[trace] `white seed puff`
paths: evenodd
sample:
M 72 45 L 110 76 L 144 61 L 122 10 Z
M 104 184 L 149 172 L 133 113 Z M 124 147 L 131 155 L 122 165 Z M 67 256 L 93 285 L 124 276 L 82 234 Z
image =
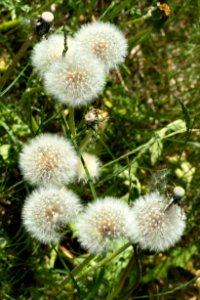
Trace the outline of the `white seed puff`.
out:
M 104 67 L 99 60 L 95 58 L 92 54 L 83 54 L 82 52 L 74 51 L 67 52 L 65 57 L 54 63 L 51 66 L 45 74 L 44 78 L 45 88 L 48 93 L 53 96 L 59 101 L 72 107 L 77 107 L 82 106 L 87 104 L 97 97 L 99 93 L 103 90 L 105 83 L 105 72 Z
M 34 190 L 26 199 L 22 211 L 22 220 L 25 227 L 27 231 L 32 237 L 45 244 L 53 243 L 55 244 L 59 242 L 62 236 L 62 231 L 67 224 L 74 220 L 81 209 L 81 205 L 78 196 L 73 192 L 62 187 L 62 188 L 51 186 L 47 186 Z
M 41 41 L 37 43 L 34 47 L 32 51 L 31 60 L 33 66 L 38 73 L 43 77 L 45 73 L 53 63 L 57 60 L 62 57 L 62 55 L 64 48 L 64 38 L 63 34 L 53 34 L 48 37 L 48 38 Z M 70 46 L 70 43 L 71 39 L 68 39 L 67 42 L 68 46 Z
M 85 212 L 80 215 L 77 224 L 77 233 L 78 239 L 82 246 L 90 253 L 97 254 L 101 254 L 106 251 L 110 249 L 114 246 L 114 242 L 127 236 L 127 231 L 130 226 L 131 218 L 131 214 L 130 209 L 127 204 L 115 198 L 111 197 L 105 197 L 104 199 L 99 198 L 95 202 L 90 204 L 86 209 Z
M 99 58 L 104 64 L 107 70 L 114 68 L 117 65 L 123 62 L 127 53 L 127 41 L 123 33 L 114 25 L 110 23 L 106 22 L 97 21 L 97 22 L 87 24 L 82 26 L 80 30 L 76 34 L 74 40 L 75 46 L 77 43 L 77 48 L 87 52 L 91 52 Z
M 94 155 L 84 152 L 82 155 L 83 158 L 86 165 L 91 178 L 94 180 L 96 180 L 99 178 L 100 174 L 100 167 L 101 163 L 98 157 Z M 84 182 L 85 184 L 88 180 L 84 167 L 80 158 L 77 165 L 77 174 L 78 180 Z
M 179 241 L 184 231 L 186 223 L 185 222 L 185 214 L 178 205 L 172 204 L 168 210 L 165 210 L 166 206 L 166 201 L 165 197 L 157 192 L 153 192 L 138 198 L 135 202 L 132 208 L 132 224 L 130 238 L 134 243 L 138 243 L 142 249 L 148 249 L 152 251 L 162 251 L 166 250 L 172 246 Z
M 72 181 L 76 175 L 77 165 L 78 161 L 78 157 L 70 141 L 60 136 L 53 134 L 46 133 L 38 136 L 33 139 L 29 143 L 25 145 L 20 154 L 19 161 L 19 165 L 22 173 L 24 177 L 30 184 L 35 185 L 47 184 L 51 183 L 55 184 L 60 185 L 66 184 Z

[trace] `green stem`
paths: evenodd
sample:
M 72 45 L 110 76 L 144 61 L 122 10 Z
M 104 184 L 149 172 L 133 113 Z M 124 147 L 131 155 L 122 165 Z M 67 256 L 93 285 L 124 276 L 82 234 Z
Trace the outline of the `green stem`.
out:
M 81 154 L 81 152 L 75 140 L 76 139 L 71 139 L 72 142 L 80 158 L 87 176 L 89 185 L 90 187 L 91 192 L 93 196 L 94 201 L 97 197 L 96 191 L 92 180 L 90 176 L 89 172 L 83 158 Z M 66 131 L 71 131 L 72 134 L 72 127 L 69 126 L 71 126 L 69 120 L 67 124 L 64 114 L 62 114 L 62 118 L 64 122 L 65 128 L 66 129 L 68 130 Z
M 123 300 L 129 299 L 129 298 L 133 293 L 139 286 L 142 278 L 142 268 L 141 263 L 139 258 L 138 245 L 133 244 L 134 250 L 135 259 L 134 263 L 135 261 L 135 266 L 137 270 L 137 273 L 134 285 L 126 291 L 120 299 Z
M 141 154 L 145 153 L 149 148 L 158 138 L 157 136 L 152 138 L 148 141 L 148 142 L 138 147 L 123 155 L 114 160 L 107 163 L 102 166 L 102 168 L 105 168 L 111 165 L 116 163 L 121 160 L 137 152 L 141 151 Z M 161 141 L 166 139 L 170 137 L 178 134 L 187 132 L 187 129 L 183 129 L 176 131 L 164 136 L 165 137 L 160 137 L 160 139 Z M 189 131 L 194 132 L 199 132 L 200 130 L 200 129 L 192 129 Z
M 48 263 L 48 267 L 51 268 L 53 268 L 54 267 L 58 252 L 58 245 L 55 245 L 57 246 L 53 247 L 50 253 L 50 258 Z
M 196 282 L 200 277 L 198 275 L 193 278 L 185 283 L 182 284 L 174 288 L 170 288 L 170 290 L 168 290 L 156 293 L 157 294 L 151 294 L 151 299 L 156 298 L 156 299 L 160 299 L 160 295 L 164 300 L 164 296 L 171 295 L 173 294 L 174 295 L 176 291 L 178 291 L 182 290 L 186 288 L 194 282 Z M 150 297 L 149 293 L 148 295 L 138 296 L 134 296 L 134 299 L 149 299 L 149 295 Z M 128 298 L 122 298 L 124 300 Z M 129 298 L 127 299 L 131 299 L 133 298 Z M 165 299 L 167 299 L 166 296 Z
M 15 84 L 21 76 L 22 76 L 29 65 L 28 63 L 19 74 L 11 83 L 10 85 L 1 92 L 0 93 L 0 97 L 3 97 Z
M 139 258 L 138 247 L 137 245 L 133 245 L 134 252 L 129 261 L 126 267 L 122 272 L 117 285 L 113 292 L 109 295 L 108 294 L 107 300 L 111 300 L 115 298 L 122 290 L 125 285 L 127 277 L 128 277 L 134 265 L 136 266 L 137 270 L 137 275 L 134 286 L 128 291 L 128 295 L 129 294 L 131 289 L 131 292 L 137 289 L 138 285 L 140 284 L 141 278 L 141 267 Z M 127 293 L 126 294 L 127 296 Z
M 135 262 L 135 254 L 134 252 L 126 267 L 122 272 L 119 278 L 119 280 L 115 288 L 111 294 L 110 293 L 106 299 L 107 300 L 111 300 L 115 298 L 120 292 L 122 289 L 129 274 Z
M 95 188 L 91 177 L 87 167 L 83 158 L 83 157 L 80 152 L 79 153 L 81 159 L 82 165 L 83 163 L 84 170 L 85 170 L 88 181 L 93 197 L 94 200 L 96 200 L 97 196 Z
M 0 31 L 5 31 L 20 24 L 21 23 L 21 19 L 14 19 L 16 20 L 12 20 L 6 21 L 1 24 L 0 25 Z
M 104 259 L 99 263 L 89 269 L 82 274 L 78 277 L 77 276 L 77 280 L 79 280 L 84 277 L 89 273 L 97 269 L 98 269 L 112 261 L 113 259 L 129 247 L 132 245 L 130 244 L 132 243 L 128 242 L 119 249 L 113 254 L 109 256 Z
M 67 42 L 67 31 L 65 22 L 63 26 L 64 40 L 64 45 L 63 54 L 62 52 L 63 58 L 66 54 L 68 49 Z
M 70 272 L 72 274 L 70 275 L 74 277 L 73 278 L 79 274 L 83 269 L 83 268 L 87 267 L 88 263 L 95 257 L 93 254 L 90 254 L 85 260 L 76 267 Z M 61 282 L 61 287 L 65 286 L 67 284 L 70 279 L 69 277 L 65 279 Z
M 77 276 L 83 269 L 83 268 L 87 266 L 90 261 L 96 256 L 92 254 L 90 254 L 83 262 L 73 269 L 71 273 L 72 273 L 73 276 Z
M 107 145 L 101 137 L 99 133 L 98 137 L 97 137 L 100 142 L 104 147 L 109 154 L 112 158 L 113 159 L 115 159 L 115 157 L 108 146 Z M 102 133 L 103 137 L 104 136 L 106 135 Z
M 131 290 L 131 291 L 135 291 L 138 287 L 141 281 L 142 277 L 142 267 L 141 262 L 139 256 L 139 250 L 138 245 L 133 244 L 135 245 L 133 245 L 134 248 L 135 260 L 137 271 L 137 277 L 135 281 L 135 283 Z
M 126 27 L 128 25 L 133 24 L 144 21 L 152 17 L 152 12 L 153 12 L 157 9 L 157 5 L 156 7 L 151 7 L 145 15 L 138 18 L 132 19 L 134 20 L 130 20 L 126 22 L 121 25 L 122 27 Z
M 75 108 L 71 107 L 69 109 L 69 117 L 68 124 L 73 138 L 74 136 L 75 138 L 76 132 L 75 126 L 74 113 L 74 109 Z
M 84 138 L 81 142 L 79 148 L 81 152 L 85 152 L 84 151 L 86 147 L 90 141 L 93 134 L 93 130 L 90 129 Z

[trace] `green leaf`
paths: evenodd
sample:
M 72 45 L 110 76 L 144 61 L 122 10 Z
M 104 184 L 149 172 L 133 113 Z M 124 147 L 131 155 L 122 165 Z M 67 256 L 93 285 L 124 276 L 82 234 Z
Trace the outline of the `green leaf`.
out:
M 157 266 L 152 269 L 149 269 L 146 274 L 145 273 L 142 279 L 142 282 L 147 283 L 156 279 L 161 278 L 166 278 L 169 268 L 174 267 L 180 267 L 187 270 L 187 266 L 188 262 L 194 254 L 198 252 L 198 248 L 195 244 L 185 248 L 176 248 L 171 252 L 169 257 L 165 257 L 167 258 L 165 260 L 160 262 Z
M 151 145 L 149 149 L 150 153 L 150 158 L 152 166 L 153 165 L 155 165 L 155 164 L 160 157 L 162 153 L 163 148 L 163 144 L 161 140 L 158 137 L 152 145 Z
M 2 159 L 7 160 L 9 155 L 10 145 L 11 144 L 5 144 L 1 146 L 0 149 L 0 155 L 4 158 Z

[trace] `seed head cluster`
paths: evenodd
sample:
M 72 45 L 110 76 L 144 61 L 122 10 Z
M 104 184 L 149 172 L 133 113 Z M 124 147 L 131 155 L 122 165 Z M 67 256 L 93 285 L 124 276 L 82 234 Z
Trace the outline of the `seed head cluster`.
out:
M 80 202 L 77 196 L 71 191 L 65 189 L 64 185 L 75 180 L 75 177 L 82 181 L 87 182 L 87 177 L 84 168 L 70 142 L 62 137 L 52 134 L 42 134 L 33 139 L 29 144 L 25 145 L 20 155 L 19 163 L 23 176 L 30 184 L 39 186 L 26 200 L 24 205 L 22 214 L 23 224 L 31 236 L 44 243 L 58 243 L 62 235 L 59 231 L 70 222 L 81 210 Z M 166 250 L 179 241 L 183 233 L 185 226 L 185 215 L 172 197 L 171 202 L 167 204 L 166 198 L 157 192 L 153 192 L 137 199 L 132 208 L 121 201 L 112 197 L 100 198 L 90 205 L 80 214 L 77 223 L 77 231 L 78 239 L 83 247 L 91 253 L 97 254 L 101 254 L 112 248 L 115 243 L 120 239 L 128 238 L 134 243 L 138 243 L 142 249 L 148 249 L 152 251 L 161 251 Z M 83 158 L 88 171 L 92 179 L 98 178 L 99 174 L 100 161 L 97 157 L 88 153 L 83 153 Z M 177 194 L 182 197 L 184 193 L 180 187 L 175 189 L 177 199 Z
M 142 248 L 152 251 L 161 251 L 166 250 L 180 240 L 185 227 L 185 216 L 178 204 L 184 195 L 184 190 L 180 187 L 176 187 L 170 203 L 166 198 L 157 191 L 138 198 L 131 207 L 124 202 L 112 197 L 98 198 L 83 209 L 78 196 L 72 191 L 67 189 L 65 185 L 76 181 L 87 183 L 88 177 L 83 165 L 70 141 L 58 135 L 45 133 L 37 136 L 23 148 L 19 158 L 19 165 L 23 176 L 30 184 L 36 186 L 35 190 L 26 198 L 22 211 L 22 221 L 27 231 L 32 237 L 45 244 L 58 243 L 62 237 L 63 231 L 70 222 L 75 221 L 77 230 L 77 237 L 83 248 L 93 254 L 102 254 L 109 250 L 113 249 L 118 241 L 123 241 L 128 239 Z M 53 34 L 35 45 L 31 58 L 32 64 L 43 80 L 46 91 L 60 102 L 74 108 L 80 107 L 88 104 L 96 98 L 103 91 L 105 84 L 105 78 L 109 70 L 115 68 L 118 64 L 123 63 L 127 52 L 127 42 L 123 33 L 113 24 L 98 21 L 83 26 L 76 34 L 74 38 L 68 38 L 66 42 L 63 34 Z M 82 157 L 89 174 L 94 181 L 99 178 L 101 164 L 98 157 L 85 152 Z M 84 118 L 89 125 L 100 120 L 93 111 L 93 121 L 91 121 L 91 112 Z
M 123 34 L 116 26 L 109 23 L 99 22 L 95 22 L 86 25 L 78 31 L 75 38 L 67 37 L 67 54 L 63 55 L 65 46 L 64 35 L 60 34 L 51 34 L 48 38 L 36 44 L 32 52 L 31 61 L 35 69 L 44 80 L 45 90 L 57 100 L 72 107 L 84 106 L 98 97 L 99 93 L 103 91 L 105 84 L 106 71 L 123 62 L 127 51 L 127 43 Z

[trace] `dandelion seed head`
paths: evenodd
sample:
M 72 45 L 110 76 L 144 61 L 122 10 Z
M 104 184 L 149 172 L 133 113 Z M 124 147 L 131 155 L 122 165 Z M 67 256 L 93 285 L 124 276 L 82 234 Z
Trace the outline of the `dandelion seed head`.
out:
M 77 48 L 92 52 L 95 55 L 103 62 L 107 70 L 108 70 L 123 62 L 127 53 L 127 42 L 125 38 L 123 33 L 114 25 L 110 23 L 101 22 L 100 20 L 96 22 L 87 24 L 83 26 L 77 33 L 74 40 L 76 46 L 77 42 Z
M 54 18 L 54 17 L 53 13 L 49 11 L 46 11 L 41 14 L 41 18 L 46 22 L 49 23 L 53 22 Z
M 86 165 L 91 178 L 94 180 L 96 180 L 99 178 L 100 174 L 100 167 L 101 163 L 97 156 L 87 153 L 83 153 L 82 156 Z M 79 161 L 77 165 L 77 172 L 78 180 L 84 182 L 85 184 L 88 180 L 84 167 L 81 161 L 81 159 L 79 159 Z
M 185 195 L 185 191 L 182 187 L 178 186 L 177 186 L 173 189 L 173 193 L 175 197 L 177 197 L 181 198 Z
M 84 213 L 80 215 L 79 219 L 77 223 L 77 229 L 78 239 L 83 247 L 88 250 L 88 252 L 96 254 L 100 254 L 112 248 L 117 240 L 125 238 L 130 224 L 131 217 L 131 213 L 128 205 L 115 198 L 111 197 L 105 197 L 104 199 L 98 198 L 94 203 L 90 204 Z
M 181 210 L 179 206 L 175 204 L 171 205 L 169 209 L 165 211 L 166 205 L 166 201 L 165 197 L 157 192 L 154 192 L 138 198 L 135 202 L 132 208 L 132 232 L 130 238 L 134 243 L 138 243 L 142 249 L 148 249 L 154 251 L 161 251 L 165 250 L 169 248 L 179 241 L 183 233 L 185 226 L 185 214 Z
M 58 61 L 53 64 L 45 74 L 45 87 L 48 93 L 55 97 L 59 101 L 72 107 L 83 106 L 90 102 L 97 97 L 99 93 L 103 90 L 105 82 L 105 71 L 103 66 L 100 61 L 93 56 L 93 55 L 70 51 L 66 56 L 62 58 Z
M 42 134 L 31 140 L 31 142 L 25 145 L 21 153 L 20 152 L 19 165 L 22 173 L 24 177 L 30 184 L 34 185 L 38 185 L 51 183 L 55 184 L 60 185 L 66 184 L 73 180 L 76 175 L 76 171 L 77 167 L 78 159 L 77 155 L 73 147 L 70 142 L 66 139 L 62 137 L 52 134 Z
M 62 55 L 64 48 L 64 38 L 63 34 L 53 34 L 48 37 L 48 38 L 41 41 L 34 46 L 31 57 L 31 61 L 33 66 L 38 73 L 43 77 L 46 72 L 52 64 L 60 58 L 62 57 Z M 72 39 L 68 38 L 67 42 L 69 48 L 71 43 L 72 43 Z
M 54 244 L 58 243 L 62 236 L 62 229 L 72 221 L 77 216 L 81 209 L 80 201 L 77 195 L 71 191 L 66 189 L 63 187 L 61 188 L 53 186 L 47 186 L 45 187 L 41 187 L 35 190 L 26 198 L 22 211 L 22 217 L 23 223 L 27 231 L 32 237 L 45 244 L 54 243 Z

